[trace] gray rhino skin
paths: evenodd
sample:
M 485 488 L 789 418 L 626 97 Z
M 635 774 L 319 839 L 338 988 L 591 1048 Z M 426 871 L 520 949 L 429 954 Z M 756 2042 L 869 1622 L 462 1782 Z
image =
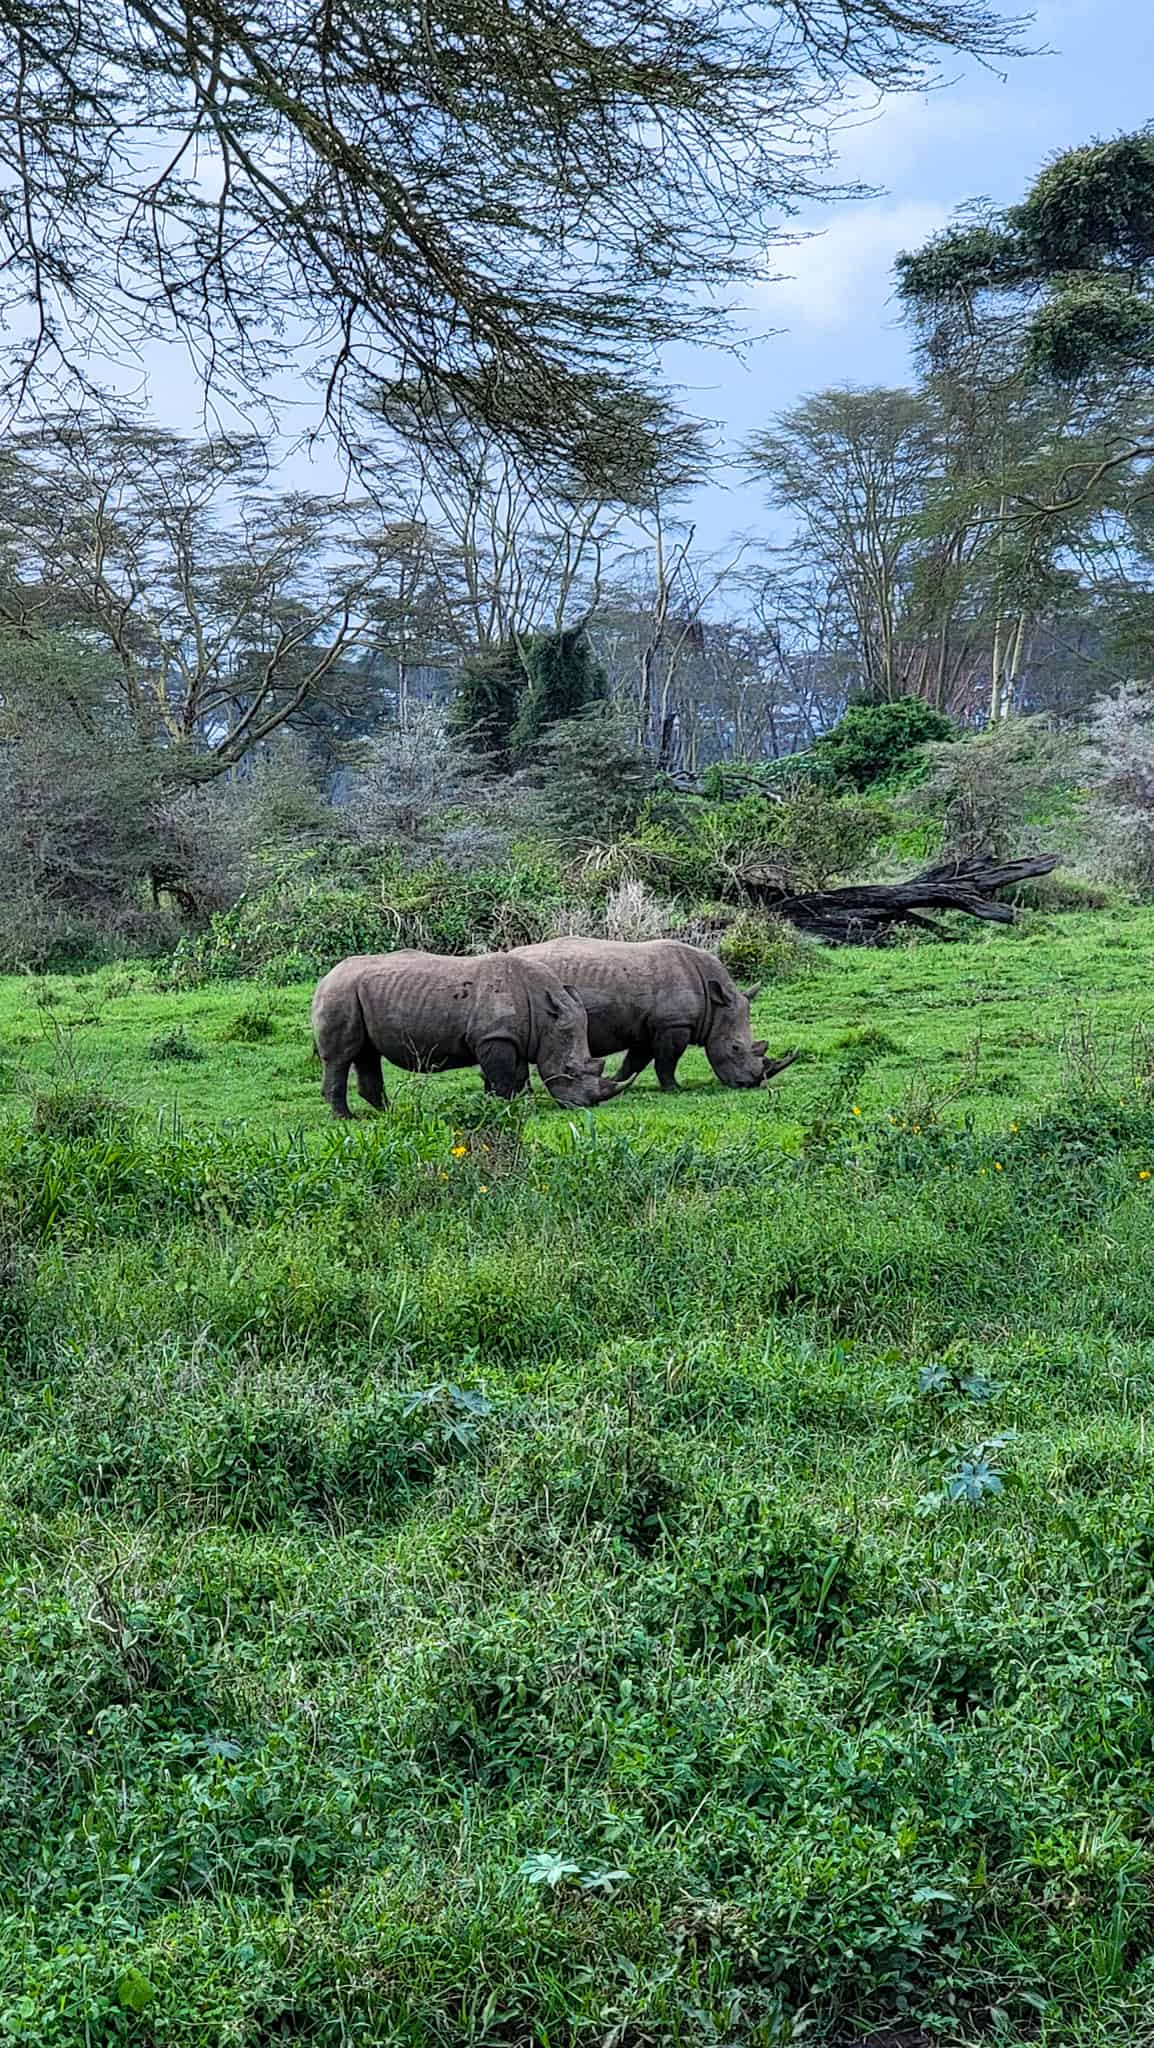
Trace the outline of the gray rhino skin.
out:
M 721 962 L 707 951 L 669 938 L 639 943 L 563 937 L 517 949 L 518 956 L 547 965 L 575 989 L 586 1009 L 590 1050 L 597 1057 L 624 1050 L 626 1057 L 614 1080 L 625 1086 L 653 1060 L 661 1089 L 675 1090 L 677 1062 L 690 1044 L 702 1045 L 717 1078 L 727 1087 L 755 1088 L 789 1065 L 797 1054 L 767 1061 L 766 1042 L 751 1039 L 750 1006 L 758 991 L 741 991 Z
M 373 1109 L 385 1107 L 382 1060 L 411 1071 L 438 1071 L 480 1066 L 487 1091 L 509 1098 L 527 1086 L 530 1065 L 536 1065 L 543 1083 L 561 1105 L 588 1108 L 618 1093 L 620 1081 L 602 1079 L 603 1061 L 590 1057 L 584 1008 L 547 963 L 521 959 L 509 954 L 464 958 L 400 951 L 389 955 L 348 957 L 320 980 L 311 1003 L 314 1041 L 324 1066 L 323 1093 L 335 1116 L 348 1117 L 347 1087 L 350 1068 L 355 1068 L 359 1093 Z

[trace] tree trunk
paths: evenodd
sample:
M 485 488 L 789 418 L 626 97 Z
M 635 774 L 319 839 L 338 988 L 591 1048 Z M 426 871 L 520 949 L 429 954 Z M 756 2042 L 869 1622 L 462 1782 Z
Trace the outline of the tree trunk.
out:
M 792 894 L 786 877 L 767 869 L 750 868 L 739 872 L 736 880 L 741 893 L 808 934 L 834 944 L 874 945 L 883 942 L 895 926 L 905 924 L 946 935 L 928 913 L 950 911 L 962 912 L 982 921 L 1013 923 L 1016 913 L 1011 905 L 994 900 L 997 892 L 1053 871 L 1060 857 L 1053 853 L 1006 863 L 983 859 L 943 864 L 906 881 L 885 885 L 857 885 L 805 895 Z

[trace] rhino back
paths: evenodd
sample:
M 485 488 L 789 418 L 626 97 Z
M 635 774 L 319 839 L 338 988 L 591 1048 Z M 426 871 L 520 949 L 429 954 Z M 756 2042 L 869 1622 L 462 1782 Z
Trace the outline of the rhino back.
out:
M 550 965 L 562 981 L 576 988 L 588 1012 L 590 1046 L 595 1056 L 615 1052 L 650 1036 L 655 1029 L 679 1025 L 697 1033 L 707 1020 L 703 981 L 696 950 L 671 940 L 633 942 L 563 937 L 519 950 Z
M 369 1038 L 384 1058 L 406 1070 L 454 1068 L 475 1063 L 471 1047 L 477 1002 L 485 980 L 481 961 L 413 952 L 394 953 L 346 960 L 318 989 L 317 1002 L 332 1000 L 331 983 L 343 1001 L 349 988 L 354 988 Z

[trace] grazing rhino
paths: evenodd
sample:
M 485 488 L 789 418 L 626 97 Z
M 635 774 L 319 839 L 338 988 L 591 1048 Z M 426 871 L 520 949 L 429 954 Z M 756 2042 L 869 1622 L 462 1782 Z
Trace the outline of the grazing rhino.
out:
M 790 1065 L 796 1054 L 768 1061 L 765 1041 L 753 1041 L 750 1028 L 750 1004 L 759 991 L 740 991 L 721 962 L 707 951 L 669 938 L 645 942 L 617 942 L 573 937 L 516 949 L 517 956 L 549 965 L 580 997 L 586 1009 L 590 1050 L 597 1057 L 624 1050 L 626 1057 L 614 1079 L 623 1086 L 653 1061 L 661 1089 L 676 1089 L 676 1065 L 689 1044 L 702 1045 L 717 1078 L 726 1086 L 753 1088 Z
M 531 1064 L 555 1099 L 566 1107 L 588 1107 L 611 1098 L 625 1083 L 602 1079 L 603 1061 L 590 1057 L 584 1007 L 548 964 L 507 954 L 462 959 L 409 951 L 376 956 L 354 956 L 343 961 L 319 982 L 312 1003 L 313 1038 L 324 1067 L 323 1094 L 337 1117 L 348 1117 L 347 1085 L 350 1067 L 355 1067 L 360 1095 L 375 1109 L 385 1107 L 382 1059 L 410 1071 L 439 1071 L 479 1065 L 488 1091 L 507 1098 L 526 1088 Z

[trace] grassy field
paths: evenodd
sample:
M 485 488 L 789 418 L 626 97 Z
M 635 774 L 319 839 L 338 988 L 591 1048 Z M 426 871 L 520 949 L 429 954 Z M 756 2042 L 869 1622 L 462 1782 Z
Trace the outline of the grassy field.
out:
M 1152 912 L 1035 920 L 973 943 L 831 958 L 761 999 L 758 1028 L 813 1055 L 759 1097 L 723 1093 L 692 1059 L 676 1099 L 643 1085 L 594 1117 L 492 1109 L 466 1080 L 403 1083 L 391 1115 L 331 1127 L 308 1048 L 306 988 L 157 993 L 150 969 L 0 985 L 0 2042 L 154 2048 L 632 2047 L 900 2039 L 1107 2048 L 1154 2043 L 1154 1002 Z
M 753 1019 L 775 1052 L 798 1046 L 815 1058 L 758 1098 L 718 1090 L 702 1053 L 691 1052 L 680 1067 L 681 1096 L 660 1098 L 651 1074 L 600 1117 L 605 1129 L 642 1140 L 662 1133 L 712 1142 L 803 1125 L 828 1094 L 829 1064 L 848 1038 L 868 1031 L 878 1037 L 860 1091 L 862 1112 L 926 1101 L 961 1118 L 997 1121 L 1010 1101 L 1021 1107 L 1045 1101 L 1057 1087 L 1099 1088 L 1132 1063 L 1131 1036 L 1154 1024 L 1154 912 L 1133 912 L 1026 920 L 1018 928 L 987 927 L 976 941 L 869 952 L 821 953 L 802 979 L 765 991 Z M 145 965 L 79 977 L 0 978 L 0 1111 L 26 1109 L 28 1089 L 77 1076 L 97 1080 L 124 1103 L 202 1123 L 244 1120 L 274 1128 L 322 1128 L 328 1123 L 309 1035 L 310 986 L 268 988 L 243 980 L 176 995 L 158 990 L 156 972 Z M 480 1087 L 478 1076 L 418 1079 L 393 1072 L 389 1091 L 412 1108 L 465 1116 Z M 539 1091 L 537 1136 L 570 1121 Z

